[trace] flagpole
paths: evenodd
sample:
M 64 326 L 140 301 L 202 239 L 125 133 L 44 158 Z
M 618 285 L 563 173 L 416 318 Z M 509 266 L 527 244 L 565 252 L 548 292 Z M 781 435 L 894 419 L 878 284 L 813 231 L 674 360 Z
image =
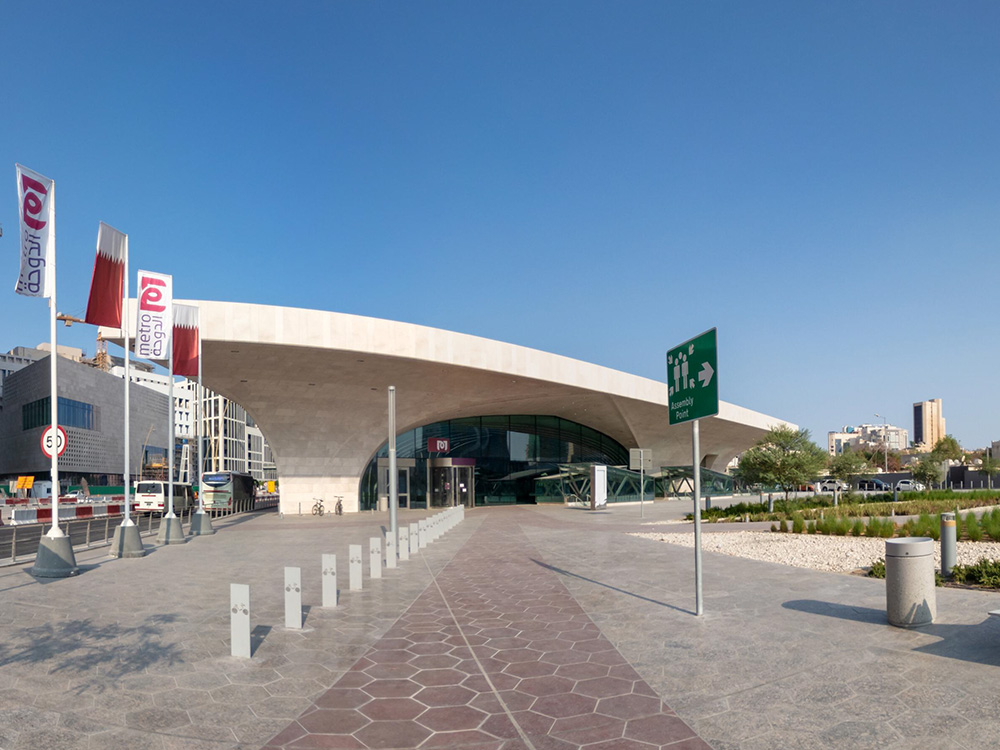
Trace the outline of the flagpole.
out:
M 174 424 L 175 420 L 174 409 L 174 377 L 173 354 L 174 341 L 173 328 L 173 319 L 170 320 L 171 332 L 167 347 L 168 373 L 168 475 L 167 479 L 168 489 L 168 513 L 162 518 L 157 540 L 165 544 L 178 544 L 186 541 L 180 519 L 174 514 L 174 453 L 175 433 Z
M 196 412 L 197 416 L 196 433 L 198 444 L 198 466 L 196 474 L 198 485 L 198 510 L 190 527 L 192 535 L 207 535 L 215 533 L 211 521 L 210 515 L 205 512 L 204 504 L 202 474 L 204 470 L 202 437 L 201 433 L 203 414 L 202 359 L 202 349 L 200 309 L 199 307 L 197 318 L 198 323 L 197 352 L 198 369 L 197 376 L 197 393 Z
M 50 314 L 50 370 L 51 442 L 50 446 L 51 464 L 51 500 L 52 524 L 50 530 L 40 540 L 36 561 L 32 571 L 34 575 L 45 577 L 64 577 L 79 573 L 70 537 L 59 527 L 59 480 L 58 457 L 59 452 L 58 437 L 57 336 L 56 254 L 55 249 L 55 186 L 53 181 L 50 192 L 52 224 L 49 228 L 51 243 L 46 261 L 45 280 L 49 298 Z
M 130 336 L 128 323 L 129 313 L 129 275 L 127 235 L 122 234 L 124 245 L 122 255 L 123 270 L 122 295 L 119 306 L 121 319 L 120 326 L 123 341 L 124 355 L 124 389 L 123 402 L 124 410 L 123 433 L 123 478 L 124 518 L 122 522 L 115 530 L 109 556 L 119 558 L 137 558 L 145 555 L 145 549 L 142 542 L 138 525 L 133 522 L 131 515 L 130 423 Z M 99 246 L 103 228 L 99 229 Z

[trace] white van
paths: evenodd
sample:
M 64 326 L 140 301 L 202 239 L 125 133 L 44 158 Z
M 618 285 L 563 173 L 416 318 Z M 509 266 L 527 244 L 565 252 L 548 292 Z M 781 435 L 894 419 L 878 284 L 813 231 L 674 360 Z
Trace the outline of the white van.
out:
M 139 510 L 165 512 L 168 502 L 169 485 L 166 481 L 152 480 L 136 482 L 134 486 L 135 499 Z M 173 483 L 173 505 L 175 513 L 187 509 L 193 505 L 194 497 L 191 485 L 182 483 Z

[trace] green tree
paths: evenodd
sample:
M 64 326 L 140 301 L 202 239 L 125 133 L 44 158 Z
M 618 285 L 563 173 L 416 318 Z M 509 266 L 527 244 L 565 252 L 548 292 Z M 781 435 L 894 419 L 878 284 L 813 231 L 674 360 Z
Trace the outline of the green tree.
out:
M 963 452 L 961 447 L 956 438 L 951 435 L 948 435 L 938 440 L 930 454 L 936 456 L 938 461 L 953 460 L 958 461 L 963 458 Z
M 829 466 L 830 474 L 835 478 L 853 485 L 857 479 L 870 473 L 867 466 L 867 462 L 863 454 L 849 450 L 845 451 L 831 460 Z
M 978 467 L 981 472 L 987 475 L 989 489 L 992 489 L 992 481 L 995 474 L 1000 473 L 1000 460 L 988 455 L 983 455 L 980 466 Z
M 774 427 L 740 457 L 738 472 L 740 479 L 748 484 L 776 485 L 784 489 L 786 502 L 790 491 L 815 479 L 825 469 L 828 459 L 827 453 L 810 440 L 808 430 L 797 430 L 787 427 Z
M 918 481 L 923 482 L 929 490 L 933 484 L 942 482 L 946 474 L 945 466 L 941 459 L 932 452 L 921 458 L 912 470 L 913 477 Z

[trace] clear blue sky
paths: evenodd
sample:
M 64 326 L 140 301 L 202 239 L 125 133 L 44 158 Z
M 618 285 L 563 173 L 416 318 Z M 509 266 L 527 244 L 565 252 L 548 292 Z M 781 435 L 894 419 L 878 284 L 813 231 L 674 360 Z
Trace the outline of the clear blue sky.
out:
M 948 430 L 969 448 L 1000 438 L 1000 315 L 1000 3 L 996 2 L 414 2 L 4 3 L 0 6 L 0 169 L 8 170 L 8 194 L 0 203 L 1 351 L 49 339 L 46 302 L 15 295 L 18 244 L 14 164 L 18 161 L 56 180 L 59 309 L 83 315 L 100 219 L 130 234 L 131 267 L 174 274 L 175 295 L 324 309 L 408 321 L 513 342 L 664 380 L 666 349 L 712 326 L 719 327 L 721 398 L 802 425 L 823 445 L 827 431 L 882 415 L 912 430 L 912 402 L 941 397 Z M 60 342 L 95 352 L 93 327 L 60 328 Z

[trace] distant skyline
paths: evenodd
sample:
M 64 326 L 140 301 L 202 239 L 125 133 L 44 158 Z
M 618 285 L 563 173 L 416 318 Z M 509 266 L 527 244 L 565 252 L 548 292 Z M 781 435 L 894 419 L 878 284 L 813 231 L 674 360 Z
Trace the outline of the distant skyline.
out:
M 0 350 L 48 341 L 47 303 L 17 295 L 16 161 L 56 180 L 59 310 L 82 318 L 101 220 L 129 234 L 132 282 L 139 268 L 173 274 L 176 297 L 298 306 L 402 320 L 534 347 L 664 381 L 666 349 L 713 326 L 718 327 L 720 398 L 807 427 L 818 444 L 845 424 L 888 422 L 912 430 L 912 403 L 941 397 L 948 431 L 971 449 L 1000 438 L 996 294 L 1000 271 L 1000 5 L 994 2 L 692 3 L 633 2 L 195 3 L 184 0 L 163 5 L 50 3 L 42 16 L 29 4 L 0 5 L 0 58 L 5 116 L 0 122 L 0 171 L 8 170 L 7 192 L 0 191 Z M 94 353 L 96 328 L 59 328 L 59 342 Z

